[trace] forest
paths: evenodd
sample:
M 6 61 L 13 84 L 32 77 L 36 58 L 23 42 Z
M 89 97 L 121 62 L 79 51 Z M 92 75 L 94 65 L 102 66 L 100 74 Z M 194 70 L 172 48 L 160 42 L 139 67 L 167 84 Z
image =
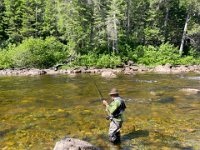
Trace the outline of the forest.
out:
M 70 67 L 75 66 L 115 67 L 130 60 L 137 64 L 141 64 L 149 66 L 153 66 L 167 64 L 175 65 L 180 64 L 189 65 L 200 64 L 200 0 L 0 0 L 0 69 L 11 68 L 49 68 L 58 64 L 66 64 Z

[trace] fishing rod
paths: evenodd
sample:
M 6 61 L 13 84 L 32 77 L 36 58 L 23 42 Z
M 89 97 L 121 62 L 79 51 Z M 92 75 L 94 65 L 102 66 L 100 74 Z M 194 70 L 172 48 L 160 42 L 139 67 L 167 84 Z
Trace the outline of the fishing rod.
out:
M 93 82 L 96 88 L 96 89 L 98 92 L 100 99 L 101 100 L 103 100 L 104 99 L 102 94 L 97 85 L 95 81 L 91 76 L 88 72 L 88 74 L 89 76 Z

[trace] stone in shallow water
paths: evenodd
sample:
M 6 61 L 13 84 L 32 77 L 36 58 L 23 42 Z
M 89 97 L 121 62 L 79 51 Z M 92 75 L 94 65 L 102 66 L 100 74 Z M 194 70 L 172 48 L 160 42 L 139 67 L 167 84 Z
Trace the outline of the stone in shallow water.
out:
M 158 102 L 161 103 L 171 103 L 175 101 L 175 98 L 173 97 L 162 97 L 164 98 L 160 98 Z
M 65 138 L 57 142 L 54 148 L 54 150 L 98 150 L 98 148 L 89 143 L 88 142 L 73 138 Z

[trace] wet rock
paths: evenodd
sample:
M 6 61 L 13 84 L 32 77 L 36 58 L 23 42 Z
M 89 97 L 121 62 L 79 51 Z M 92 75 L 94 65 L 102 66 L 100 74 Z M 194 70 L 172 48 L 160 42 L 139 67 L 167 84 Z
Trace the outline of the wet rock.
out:
M 172 66 L 169 64 L 165 64 L 167 65 L 162 66 L 164 65 L 160 65 L 154 68 L 153 70 L 154 72 L 163 73 L 170 73 L 171 71 Z
M 133 74 L 133 70 L 128 66 L 126 66 L 124 70 L 124 74 L 127 75 Z
M 199 94 L 200 92 L 200 90 L 198 89 L 185 88 L 180 90 L 180 91 L 184 92 L 186 95 L 188 95 Z
M 103 71 L 101 74 L 102 77 L 109 78 L 115 78 L 116 76 L 116 74 L 112 71 Z
M 71 138 L 66 138 L 62 139 L 63 140 L 57 142 L 54 148 L 54 150 L 98 150 L 98 148 L 89 143 L 88 142 L 77 139 Z
M 133 61 L 129 60 L 127 63 L 128 66 L 131 66 L 135 63 Z

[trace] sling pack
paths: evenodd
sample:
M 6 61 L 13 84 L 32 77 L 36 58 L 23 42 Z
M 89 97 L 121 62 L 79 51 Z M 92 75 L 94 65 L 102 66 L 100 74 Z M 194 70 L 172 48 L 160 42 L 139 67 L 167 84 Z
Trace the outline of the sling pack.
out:
M 120 106 L 112 113 L 112 117 L 115 118 L 116 118 L 122 114 L 122 112 L 124 112 L 126 108 L 126 106 L 124 100 L 123 101 L 120 97 Z

